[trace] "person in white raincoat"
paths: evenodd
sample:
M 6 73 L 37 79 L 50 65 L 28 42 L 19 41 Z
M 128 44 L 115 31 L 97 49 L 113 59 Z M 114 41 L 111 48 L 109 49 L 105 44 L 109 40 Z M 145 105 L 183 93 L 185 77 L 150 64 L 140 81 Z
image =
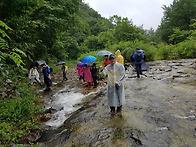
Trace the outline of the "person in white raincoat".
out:
M 117 62 L 116 61 L 116 55 L 112 54 L 109 55 L 110 64 L 105 67 L 105 69 L 104 70 L 102 66 L 100 66 L 100 70 L 101 74 L 107 75 L 108 79 L 107 81 L 108 89 L 107 88 L 108 94 L 108 106 L 110 107 L 111 111 L 111 117 L 114 117 L 115 115 L 116 114 L 121 117 L 122 115 L 122 105 L 125 104 L 125 100 L 124 83 L 125 73 L 125 69 L 123 65 Z M 116 106 L 117 108 L 115 112 L 115 110 Z
M 38 82 L 42 88 L 42 86 L 40 80 L 38 70 L 37 72 L 36 66 L 35 66 L 31 68 L 29 72 L 29 77 L 31 86 L 34 82 Z

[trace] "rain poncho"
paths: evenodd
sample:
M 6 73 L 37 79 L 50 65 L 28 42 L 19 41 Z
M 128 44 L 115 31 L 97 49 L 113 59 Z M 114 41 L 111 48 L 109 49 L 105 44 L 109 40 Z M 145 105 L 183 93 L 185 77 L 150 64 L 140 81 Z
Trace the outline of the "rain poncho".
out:
M 113 106 L 118 107 L 125 103 L 125 98 L 124 85 L 125 69 L 123 65 L 117 62 L 115 64 L 111 64 L 105 67 L 105 69 L 100 73 L 108 76 L 108 82 L 107 80 L 108 88 L 108 106 Z M 118 85 L 116 88 L 115 83 L 119 84 Z
M 36 68 L 36 67 L 32 68 L 31 68 L 29 72 L 30 85 L 31 84 L 34 82 L 36 82 L 36 79 L 40 84 L 39 74 Z
M 88 65 L 86 68 L 85 66 L 82 70 L 84 74 L 84 78 L 85 82 L 92 82 L 93 80 L 91 73 L 90 68 Z
M 123 66 L 124 64 L 124 58 L 121 54 L 120 50 L 117 50 L 115 53 L 117 57 L 116 60 L 117 62 L 122 64 Z

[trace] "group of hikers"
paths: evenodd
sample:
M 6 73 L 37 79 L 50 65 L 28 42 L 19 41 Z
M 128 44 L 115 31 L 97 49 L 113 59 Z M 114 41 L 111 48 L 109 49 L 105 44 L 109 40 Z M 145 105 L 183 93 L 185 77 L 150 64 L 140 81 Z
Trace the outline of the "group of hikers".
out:
M 50 87 L 52 84 L 51 76 L 50 74 L 52 71 L 50 67 L 45 63 L 41 64 L 42 68 L 41 72 L 42 72 L 44 80 L 44 85 L 41 84 L 40 78 L 39 76 L 39 72 L 37 70 L 37 64 L 36 66 L 34 62 L 33 64 L 29 71 L 29 76 L 28 76 L 30 80 L 30 83 L 29 84 L 31 85 L 35 82 L 40 83 L 38 84 L 42 87 L 44 87 L 45 84 L 46 85 L 46 89 L 43 91 L 49 91 L 51 90 Z
M 125 102 L 124 81 L 125 75 L 124 58 L 121 54 L 119 49 L 113 54 L 105 55 L 104 66 L 106 67 L 103 67 L 101 63 L 98 70 L 96 63 L 92 63 L 91 67 L 89 63 L 84 64 L 82 67 L 78 66 L 77 67 L 78 72 L 79 80 L 83 80 L 88 85 L 86 86 L 91 87 L 93 82 L 94 89 L 98 86 L 98 74 L 99 72 L 101 76 L 105 76 L 107 79 L 108 105 L 110 108 L 110 113 L 112 118 L 117 115 L 117 116 L 122 117 L 122 106 Z M 136 50 L 130 59 L 134 62 L 136 68 L 137 76 L 139 79 L 141 74 L 142 76 L 142 71 L 141 66 L 145 58 L 144 51 L 139 48 L 136 48 Z M 42 71 L 46 87 L 45 91 L 47 91 L 51 90 L 50 87 L 52 83 L 51 81 L 50 68 L 46 63 L 42 63 L 44 64 L 41 64 L 42 68 Z M 35 80 L 42 86 L 39 79 L 39 74 L 36 68 L 36 66 L 33 66 L 30 70 L 29 74 L 30 82 L 32 84 Z M 65 64 L 62 64 L 63 77 L 63 81 L 64 81 L 68 80 L 66 76 L 66 70 Z

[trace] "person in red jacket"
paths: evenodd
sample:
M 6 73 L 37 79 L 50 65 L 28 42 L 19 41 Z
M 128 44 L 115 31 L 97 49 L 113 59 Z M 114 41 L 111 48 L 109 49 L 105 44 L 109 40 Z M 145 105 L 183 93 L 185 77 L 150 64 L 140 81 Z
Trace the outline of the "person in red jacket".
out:
M 105 55 L 105 58 L 104 63 L 105 67 L 110 64 L 110 62 L 108 56 L 109 55 Z

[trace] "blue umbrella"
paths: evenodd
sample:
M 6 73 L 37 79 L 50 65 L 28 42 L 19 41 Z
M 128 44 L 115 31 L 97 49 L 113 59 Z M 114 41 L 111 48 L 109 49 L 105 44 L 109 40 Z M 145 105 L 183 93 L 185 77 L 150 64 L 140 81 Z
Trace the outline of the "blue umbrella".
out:
M 90 63 L 96 61 L 98 59 L 96 57 L 89 55 L 90 56 L 86 56 L 80 61 L 83 63 Z
M 66 63 L 63 61 L 56 63 L 56 66 L 61 65 Z
M 108 51 L 99 51 L 96 55 L 102 56 L 112 54 L 112 52 Z

